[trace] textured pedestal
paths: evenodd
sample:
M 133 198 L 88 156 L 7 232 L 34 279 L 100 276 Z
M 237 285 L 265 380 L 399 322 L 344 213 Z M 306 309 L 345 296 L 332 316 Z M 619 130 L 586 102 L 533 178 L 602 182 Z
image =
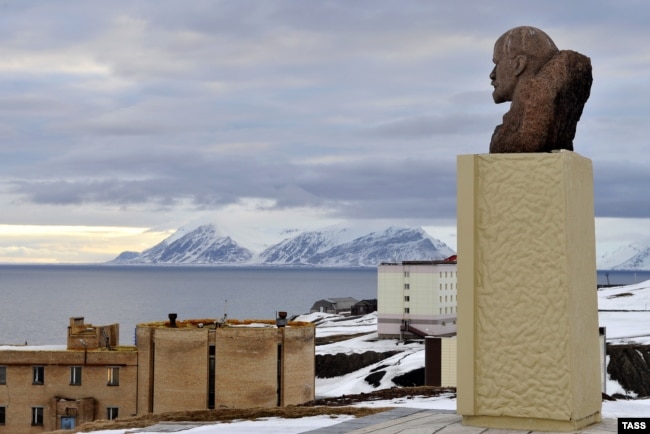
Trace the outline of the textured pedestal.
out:
M 570 431 L 600 421 L 601 404 L 593 200 L 593 181 L 591 161 L 569 151 L 553 153 L 464 155 L 458 157 L 458 411 L 463 416 L 463 424 L 498 428 L 552 431 Z

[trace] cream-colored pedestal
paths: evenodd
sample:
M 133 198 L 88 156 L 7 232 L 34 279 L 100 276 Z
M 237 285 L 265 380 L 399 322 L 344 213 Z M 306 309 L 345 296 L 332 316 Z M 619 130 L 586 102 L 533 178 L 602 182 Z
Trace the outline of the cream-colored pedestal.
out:
M 556 153 L 463 155 L 458 157 L 458 413 L 463 415 L 463 424 L 498 428 L 552 431 L 570 431 L 600 421 L 601 406 L 593 196 L 593 181 L 591 161 L 568 150 Z

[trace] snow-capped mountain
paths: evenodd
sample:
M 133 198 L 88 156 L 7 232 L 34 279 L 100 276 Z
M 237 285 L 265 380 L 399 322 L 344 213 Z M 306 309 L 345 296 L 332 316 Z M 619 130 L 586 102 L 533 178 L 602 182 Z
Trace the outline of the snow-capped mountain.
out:
M 392 226 L 386 229 L 361 235 L 347 228 L 339 226 L 335 226 L 319 231 L 307 232 L 286 240 L 265 250 L 256 258 L 256 262 L 264 264 L 283 265 L 353 266 L 375 266 L 384 261 L 423 260 L 437 260 L 446 258 L 454 254 L 454 251 L 442 242 L 429 236 L 423 229 Z
M 173 235 L 153 247 L 138 254 L 134 252 L 124 252 L 110 262 L 125 264 L 240 264 L 248 261 L 254 256 L 251 251 L 239 245 L 228 236 L 222 236 L 214 225 L 202 225 L 191 231 L 181 228 Z
M 110 262 L 118 264 L 206 264 L 312 266 L 336 266 L 373 267 L 384 261 L 427 260 L 441 260 L 456 253 L 445 244 L 430 236 L 421 228 L 398 227 L 394 226 L 373 229 L 369 226 L 337 225 L 320 230 L 305 232 L 274 245 L 255 255 L 248 249 L 239 245 L 229 237 L 221 235 L 214 225 L 202 225 L 193 230 L 181 228 L 176 233 L 155 246 L 140 253 L 134 252 L 124 252 Z
M 613 268 L 615 270 L 650 270 L 650 245 L 638 251 L 635 255 L 623 262 Z
M 634 270 L 638 271 L 645 270 L 650 270 L 650 241 L 646 240 L 641 242 L 628 244 L 598 258 L 597 263 L 598 269 L 605 270 Z

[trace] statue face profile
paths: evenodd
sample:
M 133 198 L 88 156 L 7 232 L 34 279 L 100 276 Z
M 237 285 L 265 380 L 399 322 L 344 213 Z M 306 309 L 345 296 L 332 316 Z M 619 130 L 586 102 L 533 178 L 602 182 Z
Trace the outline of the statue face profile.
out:
M 554 43 L 546 33 L 533 27 L 516 27 L 503 34 L 496 42 L 494 47 L 493 60 L 495 66 L 490 74 L 491 83 L 494 88 L 493 95 L 494 102 L 498 104 L 513 100 L 520 79 L 530 78 L 559 51 Z
M 518 78 L 516 59 L 508 59 L 503 44 L 500 39 L 495 45 L 493 59 L 495 66 L 490 74 L 491 84 L 494 88 L 492 95 L 495 103 L 499 104 L 508 101 L 512 101 Z
M 495 103 L 512 102 L 509 110 L 503 117 L 503 123 L 495 128 L 490 144 L 490 153 L 548 152 L 560 149 L 572 150 L 576 127 L 582 113 L 583 107 L 589 96 L 592 79 L 590 58 L 570 50 L 560 50 L 546 33 L 534 27 L 523 26 L 511 29 L 502 35 L 495 43 L 493 54 L 494 67 L 489 75 L 493 89 L 492 97 Z

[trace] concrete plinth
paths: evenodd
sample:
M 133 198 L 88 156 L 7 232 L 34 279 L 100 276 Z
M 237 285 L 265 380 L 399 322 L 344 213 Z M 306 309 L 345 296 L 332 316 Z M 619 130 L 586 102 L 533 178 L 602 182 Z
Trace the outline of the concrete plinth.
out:
M 600 380 L 592 166 L 590 160 L 568 150 L 555 153 L 463 155 L 458 157 L 458 412 L 462 415 L 464 424 L 497 428 L 537 431 L 572 431 L 601 420 L 601 384 Z

